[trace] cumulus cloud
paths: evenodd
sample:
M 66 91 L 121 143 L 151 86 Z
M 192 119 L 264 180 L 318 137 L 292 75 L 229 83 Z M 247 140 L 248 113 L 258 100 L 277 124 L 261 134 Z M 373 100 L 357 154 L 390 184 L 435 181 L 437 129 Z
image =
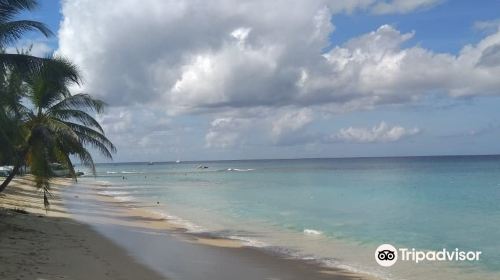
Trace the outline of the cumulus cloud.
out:
M 57 53 L 68 57 L 81 67 L 85 78 L 83 90 L 103 99 L 113 107 L 109 116 L 109 130 L 118 140 L 133 136 L 121 136 L 127 128 L 142 129 L 147 136 L 130 139 L 127 145 L 149 145 L 159 137 L 150 133 L 157 129 L 143 123 L 161 124 L 161 120 L 187 115 L 204 116 L 202 125 L 198 124 L 198 129 L 207 129 L 199 139 L 207 147 L 235 147 L 256 135 L 251 133 L 256 126 L 262 137 L 275 144 L 296 143 L 308 140 L 307 128 L 316 120 L 313 112 L 334 113 L 367 109 L 386 104 L 405 104 L 420 100 L 429 94 L 456 97 L 500 94 L 500 30 L 490 33 L 477 43 L 464 46 L 458 54 L 436 52 L 411 43 L 416 31 L 402 32 L 388 24 L 336 46 L 331 46 L 330 36 L 335 36 L 335 14 L 359 11 L 378 13 L 406 13 L 440 4 L 435 0 L 380 1 L 374 0 L 312 0 L 242 1 L 214 0 L 209 2 L 197 0 L 98 0 L 63 1 L 62 12 L 64 17 L 59 32 L 59 48 Z M 142 108 L 130 115 L 124 111 Z M 111 120 L 122 112 L 122 119 Z
M 73 59 L 83 69 L 86 79 L 86 89 L 114 105 L 143 104 L 156 104 L 170 114 L 201 112 L 239 108 L 327 105 L 345 110 L 357 110 L 383 104 L 412 102 L 429 93 L 440 93 L 456 96 L 498 94 L 500 68 L 498 59 L 500 40 L 500 32 L 489 35 L 477 44 L 465 46 L 458 55 L 439 53 L 417 46 L 403 47 L 414 37 L 414 32 L 402 33 L 390 25 L 384 25 L 376 30 L 353 39 L 324 53 L 323 49 L 329 45 L 328 37 L 335 30 L 331 20 L 335 13 L 357 9 L 381 9 L 385 12 L 404 12 L 435 4 L 440 1 L 328 1 L 324 0 L 264 1 L 239 2 L 219 0 L 207 5 L 194 0 L 174 1 L 98 1 L 102 9 L 95 10 L 96 2 L 91 0 L 64 1 L 63 8 L 64 19 L 59 31 L 60 43 L 59 53 Z
M 311 110 L 307 109 L 303 109 L 303 110 L 287 112 L 275 119 L 272 123 L 271 135 L 274 142 L 280 142 L 286 139 L 288 136 L 303 132 L 303 130 L 306 126 L 312 122 L 314 118 Z
M 170 142 L 166 140 L 176 134 L 171 121 L 163 112 L 142 106 L 132 106 L 130 107 L 111 107 L 107 109 L 107 114 L 97 115 L 96 118 L 100 123 L 106 132 L 108 136 L 120 151 L 130 151 L 139 148 L 145 153 L 150 153 L 158 152 L 167 147 Z
M 395 142 L 400 140 L 405 137 L 416 135 L 421 131 L 417 128 L 412 128 L 410 129 L 399 126 L 391 126 L 384 122 L 381 123 L 371 128 L 361 128 L 351 127 L 342 129 L 337 133 L 331 137 L 332 140 L 337 141 L 349 142 L 356 143 Z
M 155 102 L 159 100 L 172 111 L 218 106 L 247 106 L 258 103 L 279 102 L 287 88 L 292 87 L 297 73 L 293 67 L 287 65 L 292 57 L 301 61 L 299 53 L 307 54 L 307 48 L 319 50 L 327 44 L 326 40 L 331 28 L 328 8 L 318 0 L 306 1 L 260 1 L 242 2 L 219 0 L 213 1 L 208 5 L 202 1 L 109 1 L 76 0 L 63 2 L 64 19 L 59 31 L 60 45 L 59 53 L 71 57 L 85 72 L 87 79 L 86 87 L 114 104 Z M 96 11 L 96 5 L 102 7 Z
M 210 123 L 210 127 L 205 137 L 205 145 L 209 148 L 213 147 L 222 148 L 229 148 L 241 143 L 242 131 L 248 129 L 251 122 L 247 119 L 227 117 L 225 118 L 218 118 L 214 120 Z
M 272 110 L 261 109 L 244 112 L 238 111 L 232 111 L 221 116 L 213 119 L 205 136 L 205 146 L 210 148 L 214 147 L 221 148 L 229 148 L 244 145 L 268 144 L 281 145 L 289 145 L 302 144 L 313 140 L 307 132 L 308 125 L 312 123 L 315 117 L 313 111 L 309 109 L 284 108 L 286 109 Z
M 384 25 L 374 31 L 356 38 L 352 39 L 342 46 L 336 47 L 325 55 L 332 69 L 331 79 L 325 82 L 320 79 L 317 83 L 326 83 L 334 89 L 348 93 L 352 96 L 365 97 L 371 104 L 411 102 L 426 94 L 437 93 L 446 93 L 453 97 L 497 94 L 500 80 L 496 78 L 500 73 L 499 63 L 486 57 L 487 64 L 482 62 L 485 56 L 496 57 L 496 47 L 500 42 L 500 32 L 488 36 L 475 45 L 466 45 L 457 56 L 444 53 L 436 53 L 417 46 L 404 49 L 400 46 L 411 39 L 415 33 L 401 33 L 390 25 Z

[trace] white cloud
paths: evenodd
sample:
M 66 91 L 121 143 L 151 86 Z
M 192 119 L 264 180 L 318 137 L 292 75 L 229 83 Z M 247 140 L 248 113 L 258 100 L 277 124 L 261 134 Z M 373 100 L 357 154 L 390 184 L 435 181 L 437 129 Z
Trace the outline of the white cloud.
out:
M 391 142 L 395 142 L 405 137 L 406 137 L 418 134 L 421 131 L 417 128 L 408 129 L 400 126 L 390 126 L 384 122 L 379 123 L 381 124 L 375 126 L 371 128 L 361 128 L 351 127 L 342 129 L 336 134 L 331 137 L 331 140 L 336 141 L 359 143 Z
M 239 41 L 237 42 L 242 46 L 243 46 L 251 30 L 251 28 L 238 28 L 231 32 L 231 36 L 232 36 Z
M 135 150 L 139 147 L 144 150 L 145 157 L 148 149 L 153 149 L 158 151 L 167 149 L 169 144 L 165 136 L 169 134 L 175 135 L 171 120 L 165 116 L 163 112 L 142 106 L 132 106 L 130 107 L 111 107 L 106 109 L 107 113 L 102 115 L 97 115 L 96 118 L 104 129 L 108 138 L 115 144 L 120 151 L 128 150 L 131 151 Z
M 238 141 L 241 140 L 241 130 L 247 129 L 249 124 L 250 124 L 249 120 L 229 117 L 224 118 L 218 118 L 212 121 L 208 132 L 205 137 L 205 144 L 207 148 L 215 147 L 222 148 L 229 148 L 241 143 Z
M 377 14 L 405 13 L 420 9 L 428 8 L 436 5 L 444 1 L 442 0 L 393 0 L 389 1 L 383 1 L 378 3 L 373 6 L 373 12 Z
M 391 26 L 385 24 L 375 31 L 350 40 L 342 46 L 337 46 L 325 55 L 331 68 L 328 80 L 322 77 L 311 78 L 306 85 L 312 91 L 322 88 L 329 88 L 339 96 L 345 96 L 345 100 L 352 101 L 357 99 L 365 105 L 372 105 L 388 103 L 404 103 L 419 99 L 426 94 L 445 93 L 454 97 L 499 94 L 500 80 L 496 78 L 500 73 L 500 63 L 496 60 L 500 43 L 500 32 L 488 36 L 475 45 L 468 45 L 463 48 L 458 55 L 442 53 L 436 53 L 417 46 L 403 49 L 401 45 L 413 37 L 413 32 L 403 34 Z
M 245 145 L 266 145 L 270 144 L 279 145 L 293 145 L 308 142 L 314 140 L 309 138 L 306 129 L 314 121 L 314 115 L 311 109 L 283 108 L 278 110 L 261 109 L 246 111 L 240 111 L 238 110 L 227 112 L 220 117 L 215 118 L 211 123 L 205 136 L 205 147 L 210 148 L 216 147 L 221 148 L 228 148 Z
M 60 45 L 59 53 L 71 57 L 84 70 L 88 89 L 114 104 L 142 103 L 160 101 L 171 111 L 180 111 L 215 106 L 244 106 L 251 98 L 251 103 L 266 103 L 271 91 L 277 94 L 286 89 L 286 83 L 293 85 L 296 74 L 294 68 L 287 65 L 290 58 L 302 60 L 297 52 L 306 54 L 309 47 L 316 51 L 325 46 L 328 34 L 329 16 L 325 22 L 325 5 L 320 0 L 302 1 L 253 1 L 244 3 L 236 1 L 216 0 L 207 5 L 198 1 L 109 1 L 76 0 L 63 2 L 64 19 L 59 31 Z M 262 94 L 260 102 L 248 95 Z M 312 33 L 313 38 L 303 38 Z M 102 8 L 96 11 L 96 4 Z M 341 4 L 338 9 L 345 8 Z
M 246 3 L 218 0 L 209 5 L 196 5 L 196 1 L 159 1 L 151 0 L 135 5 L 133 1 L 102 1 L 104 7 L 112 5 L 114 12 L 108 13 L 106 8 L 96 11 L 92 0 L 64 1 L 63 12 L 65 17 L 60 30 L 60 53 L 73 59 L 83 69 L 86 79 L 86 89 L 114 105 L 145 103 L 162 107 L 169 114 L 222 110 L 236 108 L 296 106 L 302 108 L 320 104 L 343 110 L 356 110 L 373 107 L 379 104 L 412 102 L 427 94 L 444 93 L 453 97 L 498 94 L 499 78 L 500 32 L 489 35 L 477 44 L 465 46 L 458 55 L 439 53 L 417 46 L 401 47 L 414 37 L 414 32 L 402 33 L 390 25 L 384 25 L 374 31 L 352 39 L 324 54 L 322 49 L 329 44 L 328 36 L 335 29 L 330 20 L 332 15 L 353 8 L 343 1 L 335 3 L 323 0 L 303 1 L 254 1 Z M 409 10 L 431 3 L 426 1 L 382 2 L 359 1 L 355 6 L 364 9 L 381 5 L 392 5 Z
M 274 120 L 272 121 L 272 125 L 271 134 L 272 138 L 275 143 L 283 142 L 287 140 L 286 137 L 294 137 L 296 133 L 301 133 L 306 126 L 312 122 L 314 118 L 311 109 L 303 109 L 296 111 L 296 110 L 284 113 L 283 115 L 279 116 Z
M 259 49 L 244 46 L 242 40 L 238 41 L 227 45 L 224 49 L 216 53 L 210 52 L 197 55 L 186 64 L 181 67 L 181 74 L 172 87 L 165 98 L 167 103 L 172 104 L 175 110 L 193 110 L 199 107 L 219 107 L 223 106 L 238 107 L 252 106 L 252 103 L 259 104 L 259 99 L 267 100 L 270 94 L 282 81 L 272 81 L 275 71 L 279 70 L 274 60 L 280 51 L 273 47 L 263 47 Z
M 500 95 L 500 31 L 493 32 L 475 44 L 467 45 L 457 54 L 435 52 L 410 42 L 417 31 L 402 32 L 388 24 L 336 46 L 330 46 L 330 36 L 335 36 L 333 20 L 336 14 L 363 11 L 378 13 L 404 13 L 433 6 L 442 2 L 427 0 L 387 1 L 365 0 L 262 0 L 246 1 L 212 0 L 209 5 L 200 0 L 121 0 L 74 0 L 62 2 L 64 18 L 59 31 L 59 53 L 72 59 L 83 71 L 86 83 L 83 90 L 105 100 L 112 107 L 107 115 L 110 134 L 125 146 L 150 145 L 155 138 L 166 138 L 165 134 L 155 135 L 151 131 L 167 131 L 161 119 L 182 118 L 186 113 L 204 124 L 197 123 L 198 135 L 196 145 L 211 147 L 237 147 L 252 137 L 275 144 L 300 143 L 312 138 L 307 132 L 316 119 L 314 114 L 363 110 L 386 104 L 406 104 L 425 98 L 428 94 L 455 98 L 465 96 Z M 125 132 L 138 129 L 143 132 L 132 136 Z
M 497 32 L 500 27 L 500 19 L 493 19 L 495 20 L 483 21 L 478 21 L 474 23 L 473 27 L 477 30 L 489 32 Z

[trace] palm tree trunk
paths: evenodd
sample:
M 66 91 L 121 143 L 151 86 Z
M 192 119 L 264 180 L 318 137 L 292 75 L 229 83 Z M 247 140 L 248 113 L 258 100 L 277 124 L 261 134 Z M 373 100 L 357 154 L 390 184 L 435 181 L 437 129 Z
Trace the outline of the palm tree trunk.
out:
M 13 170 L 12 171 L 5 180 L 0 186 L 0 193 L 3 192 L 8 185 L 15 176 L 18 173 L 21 166 L 19 163 L 18 165 L 14 166 Z

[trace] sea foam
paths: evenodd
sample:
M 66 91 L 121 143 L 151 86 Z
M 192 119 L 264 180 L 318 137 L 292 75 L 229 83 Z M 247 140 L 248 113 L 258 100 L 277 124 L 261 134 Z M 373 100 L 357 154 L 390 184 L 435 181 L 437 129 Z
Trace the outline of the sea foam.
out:
M 304 229 L 303 232 L 304 234 L 309 235 L 322 235 L 323 233 L 322 231 L 311 229 Z

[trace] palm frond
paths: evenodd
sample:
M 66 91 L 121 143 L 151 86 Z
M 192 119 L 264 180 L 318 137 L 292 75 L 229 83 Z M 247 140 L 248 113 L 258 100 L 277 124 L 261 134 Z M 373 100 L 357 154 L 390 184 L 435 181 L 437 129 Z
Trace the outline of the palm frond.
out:
M 60 151 L 58 158 L 57 156 L 58 161 L 62 163 L 69 171 L 70 175 L 75 181 L 77 180 L 77 176 L 72 162 L 68 154 L 66 153 L 59 147 L 59 151 Z
M 112 159 L 112 153 L 116 153 L 116 148 L 109 139 L 106 138 L 106 136 L 99 132 L 88 127 L 79 124 L 68 122 L 64 122 L 67 126 L 71 128 L 78 136 L 80 140 L 85 144 L 89 144 L 96 149 L 102 154 L 106 157 Z
M 36 0 L 0 0 L 0 18 L 4 21 L 10 20 L 20 13 L 25 10 L 34 10 L 38 5 L 38 1 Z
M 79 72 L 76 66 L 65 59 L 61 58 L 45 59 L 37 70 L 32 73 L 26 81 L 30 90 L 30 94 L 28 96 L 34 105 L 38 108 L 40 113 L 43 109 L 48 109 L 55 103 L 67 97 L 71 96 L 70 92 L 68 87 L 73 84 L 78 84 L 81 80 Z
M 71 83 L 80 84 L 81 80 L 80 72 L 77 66 L 67 59 L 58 55 L 46 60 L 40 72 L 41 76 L 48 81 L 66 85 L 67 86 Z
M 24 34 L 28 32 L 37 31 L 41 32 L 44 36 L 48 37 L 53 35 L 52 31 L 44 24 L 40 22 L 28 20 L 19 20 L 15 21 L 0 23 L 0 46 L 4 47 L 10 44 L 14 44 L 17 40 L 21 39 Z
M 61 120 L 70 121 L 75 121 L 80 123 L 88 127 L 97 129 L 100 133 L 104 133 L 104 131 L 100 124 L 90 115 L 84 111 L 73 109 L 60 109 L 58 110 L 49 110 L 47 113 L 48 116 Z
M 40 58 L 25 54 L 16 54 L 0 53 L 0 62 L 1 66 L 5 69 L 12 69 L 20 74 L 23 79 L 26 79 L 30 77 L 35 73 L 40 70 L 44 63 L 46 63 L 48 59 L 46 58 Z M 6 72 L 4 70 L 2 73 Z
M 68 97 L 64 99 L 58 103 L 52 106 L 49 110 L 55 111 L 65 109 L 87 109 L 93 111 L 97 113 L 102 113 L 105 105 L 103 101 L 92 98 L 90 95 L 81 93 L 80 94 L 76 94 Z

